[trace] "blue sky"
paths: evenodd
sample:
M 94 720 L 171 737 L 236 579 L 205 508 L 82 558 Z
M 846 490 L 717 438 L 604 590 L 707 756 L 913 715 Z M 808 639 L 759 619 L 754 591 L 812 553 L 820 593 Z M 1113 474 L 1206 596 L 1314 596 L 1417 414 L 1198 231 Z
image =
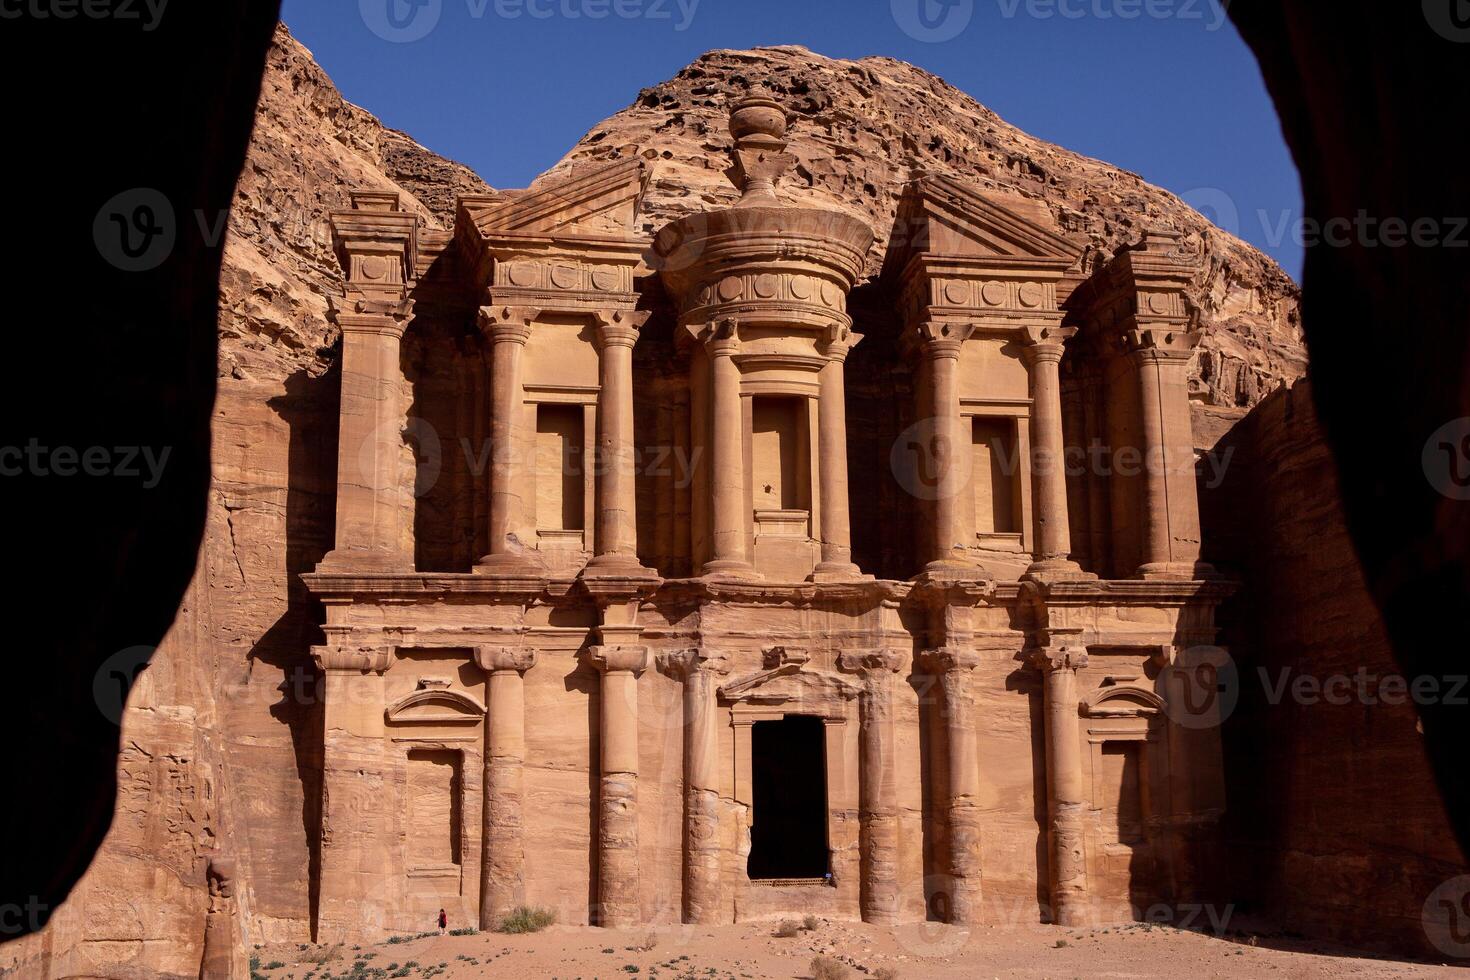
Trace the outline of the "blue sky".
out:
M 1299 277 L 1303 252 L 1292 232 L 1301 216 L 1300 185 L 1253 57 L 1214 0 L 285 0 L 283 18 L 350 99 L 435 151 L 471 166 L 495 187 L 520 187 L 557 161 L 591 126 L 631 104 L 639 90 L 670 77 L 708 49 L 797 43 L 833 57 L 891 56 L 936 73 L 1030 134 L 1129 169 L 1170 190 L 1277 259 L 1290 274 Z

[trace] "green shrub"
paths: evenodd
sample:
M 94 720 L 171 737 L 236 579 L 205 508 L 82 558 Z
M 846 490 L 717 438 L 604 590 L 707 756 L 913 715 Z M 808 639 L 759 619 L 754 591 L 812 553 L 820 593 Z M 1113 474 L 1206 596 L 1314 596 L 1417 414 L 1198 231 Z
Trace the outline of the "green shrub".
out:
M 532 933 L 539 932 L 556 922 L 556 912 L 542 908 L 521 906 L 514 909 L 501 919 L 497 929 L 499 933 L 514 934 Z

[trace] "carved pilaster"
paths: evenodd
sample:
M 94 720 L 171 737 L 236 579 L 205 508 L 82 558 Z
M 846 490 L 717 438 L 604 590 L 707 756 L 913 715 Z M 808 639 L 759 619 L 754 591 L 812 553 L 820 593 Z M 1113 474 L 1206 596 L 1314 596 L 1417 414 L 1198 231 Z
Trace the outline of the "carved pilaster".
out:
M 1056 645 L 1037 651 L 1035 660 L 1044 673 L 1049 831 L 1051 860 L 1053 921 L 1059 925 L 1074 926 L 1085 924 L 1088 916 L 1088 889 L 1085 847 L 1085 811 L 1087 806 L 1082 759 L 1077 671 L 1088 664 L 1087 651 L 1080 647 Z
M 332 317 L 342 331 L 335 544 L 317 568 L 322 573 L 411 573 L 413 559 L 407 552 L 402 521 L 412 502 L 405 499 L 400 478 L 402 432 L 405 421 L 400 363 L 401 338 L 415 306 L 410 296 L 417 253 L 418 216 L 399 210 L 398 195 L 358 191 L 352 193 L 353 209 L 331 213 L 334 244 L 345 275 L 343 294 L 330 300 Z
M 634 411 L 632 350 L 650 313 L 646 311 L 605 310 L 594 314 L 600 358 L 600 384 L 597 415 L 598 429 L 596 456 L 598 479 L 598 501 L 594 555 L 587 574 L 654 574 L 641 566 L 637 555 Z
M 683 852 L 684 922 L 695 924 L 714 924 L 723 920 L 722 894 L 718 754 L 718 707 L 716 697 L 721 679 L 729 674 L 730 662 L 727 656 L 703 650 L 693 649 L 659 655 L 659 669 L 683 681 L 684 741 L 684 833 Z
M 525 751 L 524 673 L 536 666 L 536 651 L 515 647 L 480 646 L 475 649 L 475 662 L 487 675 L 489 706 L 484 749 L 482 853 L 480 899 L 480 928 L 495 929 L 501 916 L 524 901 L 524 855 L 523 774 Z
M 976 721 L 971 698 L 972 673 L 982 660 L 975 650 L 946 647 L 923 652 L 920 666 L 938 679 L 942 694 L 947 746 L 949 800 L 947 808 L 948 848 L 950 866 L 949 923 L 966 925 L 978 923 L 982 916 L 982 827 L 980 805 L 981 790 Z
M 476 566 L 477 573 L 522 573 L 538 565 L 537 556 L 519 537 L 525 522 L 525 496 L 529 483 L 525 459 L 528 439 L 523 430 L 524 398 L 521 363 L 533 324 L 542 312 L 535 307 L 487 306 L 480 309 L 478 325 L 490 343 L 492 408 L 490 426 L 492 449 L 490 483 L 490 551 Z
M 617 928 L 635 925 L 640 919 L 638 899 L 639 884 L 637 798 L 639 768 L 638 749 L 637 679 L 648 664 L 648 650 L 641 646 L 602 646 L 589 649 L 590 663 L 601 672 L 601 760 L 599 815 L 598 925 Z
M 909 656 L 898 650 L 883 649 L 862 651 L 843 651 L 837 660 L 842 670 L 860 674 L 865 682 L 860 697 L 860 847 L 862 875 L 861 911 L 864 922 L 896 923 L 899 911 L 898 858 L 898 816 L 893 697 L 894 676 L 906 665 Z

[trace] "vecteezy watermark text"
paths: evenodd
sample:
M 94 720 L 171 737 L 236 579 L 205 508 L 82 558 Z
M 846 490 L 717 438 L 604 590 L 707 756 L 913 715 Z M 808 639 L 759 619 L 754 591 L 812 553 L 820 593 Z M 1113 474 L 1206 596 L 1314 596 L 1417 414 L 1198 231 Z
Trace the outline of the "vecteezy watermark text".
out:
M 137 21 L 144 32 L 153 32 L 159 25 L 170 0 L 0 0 L 0 20 L 30 19 L 40 21 L 52 20 L 67 21 L 76 19 L 130 21 Z
M 611 18 L 671 23 L 675 31 L 685 32 L 692 24 L 702 0 L 464 0 L 467 15 L 472 20 L 483 20 L 488 16 L 511 21 L 526 18 L 543 21 L 552 19 L 602 21 Z M 392 43 L 410 43 L 424 39 L 440 25 L 445 9 L 445 0 L 359 0 L 359 11 L 365 25 L 377 36 Z
M 160 484 L 172 447 L 132 446 L 94 446 L 83 448 L 71 446 L 46 446 L 33 436 L 25 445 L 0 446 L 0 476 L 11 477 L 26 475 L 38 477 L 111 477 L 125 479 L 141 479 L 144 489 L 153 489 Z

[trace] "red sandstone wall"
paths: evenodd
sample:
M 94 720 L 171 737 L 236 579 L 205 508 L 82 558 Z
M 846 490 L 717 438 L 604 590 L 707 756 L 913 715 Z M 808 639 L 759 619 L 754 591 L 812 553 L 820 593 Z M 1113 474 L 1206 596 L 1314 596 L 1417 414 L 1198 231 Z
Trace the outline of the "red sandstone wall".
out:
M 1238 597 L 1222 609 L 1225 637 L 1240 666 L 1240 701 L 1224 730 L 1231 832 L 1238 852 L 1234 889 L 1242 912 L 1261 911 L 1290 931 L 1443 958 L 1428 944 L 1419 919 L 1423 904 L 1436 885 L 1466 871 L 1433 785 L 1412 704 L 1364 703 L 1382 696 L 1376 680 L 1397 672 L 1380 622 L 1365 587 L 1340 514 L 1333 466 L 1318 430 L 1308 382 L 1272 394 L 1219 442 L 1216 453 L 1232 453 L 1224 484 L 1203 492 L 1206 555 L 1247 583 Z M 1289 678 L 1355 676 L 1361 669 L 1371 679 L 1343 705 L 1287 693 L 1271 704 L 1285 670 Z

